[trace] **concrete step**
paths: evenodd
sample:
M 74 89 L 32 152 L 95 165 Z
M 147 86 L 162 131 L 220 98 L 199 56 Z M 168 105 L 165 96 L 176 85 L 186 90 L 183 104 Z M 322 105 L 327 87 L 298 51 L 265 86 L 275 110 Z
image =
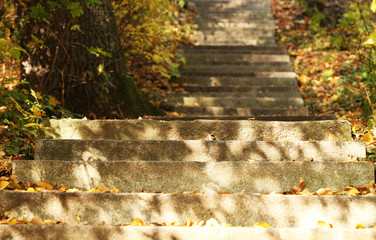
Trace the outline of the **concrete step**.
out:
M 211 98 L 215 97 L 220 98 L 243 98 L 247 97 L 254 98 L 260 98 L 264 97 L 269 98 L 300 98 L 302 97 L 301 93 L 295 90 L 294 88 L 295 91 L 291 90 L 292 91 L 270 92 L 263 91 L 247 92 L 238 92 L 234 91 L 230 92 L 189 92 L 169 94 L 168 99 L 172 101 L 177 101 L 181 102 L 184 101 L 184 97 L 202 98 L 206 97 L 207 98 Z M 209 87 L 207 87 L 207 90 L 210 90 Z
M 287 50 L 283 47 L 277 46 L 238 46 L 229 45 L 225 46 L 207 46 L 203 45 L 199 46 L 190 45 L 186 45 L 179 51 L 182 53 L 196 53 L 200 54 L 205 53 L 205 54 L 212 53 L 225 53 L 236 54 L 234 53 L 247 54 L 251 53 L 254 54 L 283 54 L 288 55 L 288 54 Z
M 210 115 L 202 115 L 198 116 L 174 116 L 154 117 L 147 118 L 149 119 L 167 121 L 172 121 L 180 120 L 184 121 L 201 120 L 247 120 L 270 121 L 280 121 L 284 122 L 299 121 L 297 122 L 304 121 L 316 121 L 333 120 L 337 119 L 335 115 L 327 115 L 313 116 L 315 115 L 307 116 L 272 116 L 274 115 L 266 116 L 260 116 L 250 115 L 246 116 L 226 115 L 220 115 L 216 116 Z
M 274 76 L 270 73 L 271 77 L 266 77 L 244 76 L 215 76 L 214 74 L 211 76 L 187 76 L 180 78 L 174 80 L 175 83 L 184 84 L 191 84 L 211 86 L 233 86 L 258 87 L 297 87 L 297 81 L 294 74 L 291 74 L 287 73 L 282 74 L 282 76 L 278 77 L 279 74 Z M 238 74 L 232 74 L 235 75 L 240 75 Z
M 263 29 L 249 29 L 244 28 L 240 29 L 209 29 L 205 30 L 199 29 L 194 32 L 194 36 L 201 36 L 206 37 L 211 36 L 219 38 L 223 37 L 232 36 L 236 36 L 239 38 L 248 38 L 250 37 L 255 38 L 270 37 L 274 37 L 274 29 L 267 29 L 269 30 Z
M 197 107 L 177 106 L 174 110 L 179 113 L 185 114 L 189 116 L 200 116 L 204 115 L 205 116 L 209 115 L 214 116 L 221 116 L 226 115 L 235 116 L 250 116 L 254 115 L 259 116 L 297 116 L 308 115 L 308 109 L 304 108 L 242 108 L 220 107 Z
M 247 37 L 243 39 L 236 38 L 236 36 L 232 36 L 234 37 L 219 38 L 215 37 L 211 37 L 199 38 L 201 37 L 195 38 L 193 37 L 195 44 L 202 45 L 214 45 L 212 46 L 220 45 L 224 46 L 229 45 L 234 45 L 243 46 L 247 45 L 262 46 L 266 46 L 275 45 L 275 42 L 274 38 L 265 38 L 267 39 L 259 38 L 252 39 Z
M 179 96 L 207 94 L 209 96 L 213 96 L 217 94 L 220 96 L 224 95 L 227 96 L 231 96 L 231 94 L 238 94 L 242 97 L 242 94 L 262 94 L 265 96 L 269 94 L 274 94 L 278 95 L 279 94 L 286 93 L 290 96 L 300 96 L 300 92 L 298 92 L 295 86 L 278 86 L 273 87 L 261 86 L 241 86 L 237 85 L 223 86 L 207 86 L 201 85 L 199 86 L 176 86 L 172 87 L 172 91 L 179 91 L 184 90 L 184 92 L 178 92 L 171 94 L 172 96 L 176 95 Z
M 226 72 L 218 72 L 220 73 L 203 71 L 201 72 L 187 72 L 183 74 L 188 77 L 192 76 L 196 76 L 198 75 L 202 77 L 261 77 L 262 79 L 269 78 L 296 78 L 296 74 L 293 72 L 280 72 L 276 71 L 272 72 L 268 71 L 246 72 L 234 72 L 230 73 Z
M 376 225 L 376 196 L 323 196 L 315 195 L 311 196 L 275 195 L 223 194 L 131 194 L 122 193 L 118 194 L 108 193 L 70 193 L 50 192 L 38 193 L 7 191 L 0 191 L 0 198 L 2 203 L 0 207 L 1 212 L 10 211 L 8 216 L 21 218 L 26 215 L 29 221 L 34 217 L 41 219 L 60 220 L 66 223 L 77 225 L 76 217 L 79 216 L 81 222 L 87 222 L 91 224 L 100 224 L 103 220 L 107 224 L 122 224 L 133 221 L 137 217 L 148 223 L 155 222 L 160 223 L 165 222 L 169 224 L 175 221 L 179 224 L 184 224 L 188 218 L 195 222 L 212 218 L 216 219 L 220 223 L 226 223 L 235 226 L 251 226 L 255 223 L 266 222 L 270 224 L 276 232 L 279 228 L 301 228 L 306 231 L 317 230 L 317 221 L 324 221 L 333 225 L 334 229 L 320 229 L 332 231 L 350 229 L 355 229 L 356 224 L 361 224 L 368 228 Z M 187 228 L 191 231 L 198 229 L 214 229 L 219 232 L 222 228 L 200 228 Z M 122 229 L 142 229 L 142 227 L 127 227 Z M 247 229 L 245 228 L 223 228 L 227 229 Z M 360 233 L 365 230 L 358 229 L 356 233 Z M 299 239 L 306 239 L 304 233 Z M 280 238 L 269 238 L 274 240 Z
M 206 21 L 200 20 L 195 23 L 198 25 L 198 29 L 201 30 L 206 30 L 213 29 L 217 30 L 232 29 L 238 29 L 236 30 L 245 29 L 266 30 L 270 30 L 274 31 L 275 27 L 274 22 L 270 21 L 265 21 L 263 22 L 261 21 L 257 23 L 253 22 L 246 22 L 226 21 Z
M 208 97 L 205 96 L 201 97 L 191 97 L 173 98 L 172 100 L 187 106 L 216 107 L 214 106 L 221 107 L 234 107 L 245 108 L 268 107 L 281 107 L 281 108 L 290 106 L 295 107 L 303 107 L 304 103 L 303 99 L 298 97 L 237 97 Z
M 365 144 L 361 142 L 309 141 L 242 141 L 238 140 L 226 141 L 186 140 L 115 140 L 107 139 L 91 140 L 55 139 L 53 140 L 40 140 L 36 141 L 35 160 L 42 160 L 75 161 L 104 161 L 106 164 L 117 160 L 140 161 L 156 161 L 156 165 L 162 161 L 173 161 L 178 164 L 186 162 L 193 162 L 197 161 L 208 162 L 223 162 L 227 161 L 238 162 L 250 160 L 261 161 L 304 160 L 313 158 L 316 161 L 351 161 L 361 158 L 365 158 Z M 17 172 L 18 160 L 14 166 L 15 175 L 20 176 Z
M 309 189 L 329 188 L 336 191 L 350 185 L 364 185 L 374 180 L 374 164 L 367 162 L 275 162 L 234 162 L 193 162 L 159 161 L 73 161 L 69 158 L 68 161 L 38 160 L 31 161 L 23 160 L 18 160 L 13 163 L 13 171 L 18 180 L 34 182 L 46 181 L 56 184 L 64 183 L 68 188 L 89 189 L 102 185 L 116 188 L 123 192 L 147 190 L 166 192 L 204 191 L 206 193 L 215 193 L 221 190 L 235 193 L 244 190 L 248 193 L 281 192 L 291 190 L 292 186 L 297 186 L 301 177 L 305 180 Z M 113 159 L 120 159 L 115 156 L 107 156 Z M 161 148 L 155 150 L 161 152 Z M 122 155 L 123 158 L 128 155 Z
M 221 64 L 235 65 L 236 64 L 245 64 L 249 63 L 256 64 L 265 64 L 267 63 L 272 64 L 276 63 L 283 64 L 290 64 L 290 57 L 287 55 L 283 55 L 261 54 L 215 54 L 211 53 L 207 54 L 187 54 L 189 53 L 183 55 L 186 60 L 188 65 L 196 63 L 196 64 L 200 63 Z
M 156 239 L 173 240 L 177 239 L 182 240 L 199 240 L 203 239 L 234 240 L 232 239 L 243 240 L 250 239 L 249 236 L 254 240 L 274 240 L 278 239 L 301 240 L 303 235 L 305 240 L 327 239 L 334 240 L 374 240 L 376 237 L 376 231 L 372 229 L 326 229 L 312 228 L 308 229 L 290 228 L 265 229 L 255 228 L 242 228 L 194 227 L 133 227 L 111 226 L 95 226 L 91 225 L 87 226 L 72 224 L 74 225 L 4 225 L 0 226 L 0 238 L 5 239 L 17 239 L 21 240 L 26 239 L 59 239 L 63 240 L 80 239 L 99 239 L 103 240 L 122 239 L 132 239 L 145 240 Z
M 224 73 L 229 74 L 233 73 L 238 74 L 248 73 L 269 72 L 284 72 L 282 73 L 288 72 L 292 73 L 294 69 L 290 66 L 285 64 L 277 64 L 273 65 L 272 63 L 265 63 L 265 65 L 238 65 L 222 65 L 218 64 L 210 65 L 212 64 L 189 65 L 184 69 L 180 70 L 183 75 L 192 75 L 196 73 L 196 72 L 201 73 L 201 72 L 208 73 Z M 295 75 L 294 73 L 290 75 Z
M 308 119 L 303 117 L 295 118 L 289 117 L 290 122 L 278 122 L 249 120 L 245 121 L 198 120 L 194 121 L 172 121 L 142 120 L 88 120 L 72 119 L 50 120 L 42 124 L 52 130 L 44 132 L 43 138 L 68 139 L 114 139 L 164 140 L 193 140 L 206 138 L 209 135 L 215 135 L 218 140 L 236 140 L 259 141 L 288 139 L 292 141 L 307 141 L 311 139 L 330 141 L 346 141 L 352 139 L 350 122 L 340 120 L 316 121 L 306 121 L 313 118 Z

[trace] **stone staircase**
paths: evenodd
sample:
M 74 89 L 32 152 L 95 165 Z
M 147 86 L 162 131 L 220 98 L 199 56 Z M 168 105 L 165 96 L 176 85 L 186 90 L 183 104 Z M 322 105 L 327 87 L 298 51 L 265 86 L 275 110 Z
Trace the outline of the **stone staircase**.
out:
M 366 156 L 364 143 L 351 141 L 351 127 L 349 122 L 322 117 L 309 117 L 297 88 L 286 51 L 275 46 L 273 22 L 269 2 L 264 0 L 193 0 L 201 13 L 198 17 L 197 45 L 182 49 L 188 61 L 183 78 L 178 80 L 185 91 L 169 96 L 182 104 L 175 110 L 188 115 L 176 119 L 102 120 L 50 120 L 47 124 L 52 129 L 37 141 L 34 161 L 18 160 L 13 162 L 13 173 L 20 181 L 62 183 L 69 188 L 91 189 L 102 185 L 119 189 L 122 193 L 37 192 L 0 191 L 0 213 L 6 211 L 9 217 L 60 220 L 66 225 L 0 225 L 0 239 L 239 239 L 376 239 L 376 230 L 354 230 L 358 222 L 369 228 L 376 225 L 376 196 L 324 196 L 278 195 L 273 193 L 289 191 L 304 179 L 310 191 L 328 187 L 334 191 L 350 185 L 364 185 L 374 180 L 374 164 L 357 160 Z M 220 222 L 244 227 L 133 227 L 113 226 L 130 222 L 137 217 L 147 222 L 184 224 L 188 218 L 195 222 L 212 218 Z M 265 221 L 275 228 L 270 229 L 245 227 Z M 318 220 L 333 224 L 333 229 L 317 229 Z M 144 189 L 155 193 L 140 193 Z M 86 221 L 88 225 L 78 224 Z M 105 222 L 106 226 L 97 226 Z

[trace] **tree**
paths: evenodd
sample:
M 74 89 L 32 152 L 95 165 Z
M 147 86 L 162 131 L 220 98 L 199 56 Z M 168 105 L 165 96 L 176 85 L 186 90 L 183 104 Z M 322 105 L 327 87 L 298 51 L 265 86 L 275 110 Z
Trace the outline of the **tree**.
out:
M 21 76 L 31 83 L 31 87 L 44 94 L 49 94 L 57 97 L 67 109 L 91 117 L 136 117 L 146 115 L 164 115 L 163 111 L 150 104 L 136 87 L 126 68 L 111 4 L 111 0 L 82 0 L 76 1 L 66 0 L 56 1 L 42 0 L 37 4 L 29 2 L 17 2 L 17 14 L 20 19 L 20 26 L 21 46 L 27 50 L 30 56 L 22 55 Z

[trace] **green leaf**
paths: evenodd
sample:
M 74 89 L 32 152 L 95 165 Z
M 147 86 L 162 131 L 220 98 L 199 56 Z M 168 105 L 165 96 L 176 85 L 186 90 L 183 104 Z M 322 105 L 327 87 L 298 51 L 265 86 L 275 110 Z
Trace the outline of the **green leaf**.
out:
M 15 58 L 18 60 L 20 58 L 21 52 L 19 50 L 12 48 L 10 50 L 9 48 L 9 53 Z
M 2 38 L 0 38 L 0 49 L 5 50 L 7 50 L 8 49 L 10 45 L 8 41 L 6 39 Z
M 48 14 L 45 9 L 44 6 L 42 6 L 39 2 L 37 5 L 30 8 L 31 10 L 30 16 L 35 19 L 39 19 L 39 20 L 43 19 L 48 18 Z
M 73 16 L 71 17 L 78 17 L 82 15 L 83 15 L 83 9 L 79 2 L 74 2 L 69 5 L 71 15 Z
M 19 46 L 13 46 L 11 49 L 17 50 L 21 52 L 23 52 L 29 56 L 29 55 L 26 50 Z
M 72 25 L 71 30 L 75 31 L 73 30 L 77 30 L 80 29 L 80 25 L 77 24 L 73 26 Z
M 58 7 L 60 5 L 55 1 L 47 1 L 47 3 L 49 7 L 49 9 L 53 10 L 54 9 Z

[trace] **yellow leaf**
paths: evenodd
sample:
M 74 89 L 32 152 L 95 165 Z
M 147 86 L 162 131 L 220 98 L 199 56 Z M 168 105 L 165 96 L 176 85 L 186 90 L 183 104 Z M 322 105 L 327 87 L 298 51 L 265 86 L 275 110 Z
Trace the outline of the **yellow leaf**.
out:
M 355 228 L 356 229 L 365 229 L 365 227 L 361 224 L 357 224 Z
M 194 223 L 192 222 L 190 218 L 189 217 L 185 224 L 185 226 L 189 226 L 187 227 L 193 226 Z
M 120 193 L 120 190 L 116 189 L 117 188 L 113 188 L 109 191 L 112 193 Z
M 130 225 L 137 226 L 143 226 L 144 224 L 144 222 L 139 218 L 137 218 L 133 221 L 132 221 Z
M 365 142 L 372 142 L 373 140 L 372 134 L 369 132 L 365 133 L 365 134 L 362 141 Z
M 325 229 L 332 228 L 333 228 L 332 224 L 329 224 L 323 221 L 318 221 L 317 226 L 319 228 Z
M 50 220 L 46 219 L 48 220 L 44 220 L 43 223 L 49 225 L 55 224 L 54 223 L 54 221 Z
M 27 192 L 35 192 L 35 189 L 31 187 L 29 187 L 28 189 L 27 187 Z
M 93 193 L 98 193 L 102 192 L 98 189 L 93 188 L 89 190 L 86 192 Z
M 102 185 L 97 188 L 100 192 L 108 192 L 111 190 L 109 188 L 103 185 Z
M 9 184 L 9 182 L 7 181 L 1 181 L 0 184 L 0 190 L 4 190 Z
M 221 190 L 222 191 L 218 191 L 218 194 L 231 194 L 231 192 L 229 192 Z
M 256 223 L 251 227 L 264 228 L 271 228 L 273 227 L 268 224 L 269 223 L 262 222 L 260 223 Z
M 77 216 L 76 217 L 77 224 L 81 223 L 80 222 L 80 218 L 81 217 Z
M 371 7 L 370 7 L 372 12 L 376 13 L 376 0 L 372 0 Z
M 53 190 L 54 186 L 52 183 L 46 181 L 42 181 L 40 182 L 36 185 L 43 187 L 47 190 Z
M 36 99 L 42 99 L 42 97 L 39 92 L 37 92 L 32 89 L 30 89 L 31 91 L 32 96 Z
M 36 126 L 39 124 L 35 123 L 28 123 L 23 126 L 25 127 L 29 127 Z

